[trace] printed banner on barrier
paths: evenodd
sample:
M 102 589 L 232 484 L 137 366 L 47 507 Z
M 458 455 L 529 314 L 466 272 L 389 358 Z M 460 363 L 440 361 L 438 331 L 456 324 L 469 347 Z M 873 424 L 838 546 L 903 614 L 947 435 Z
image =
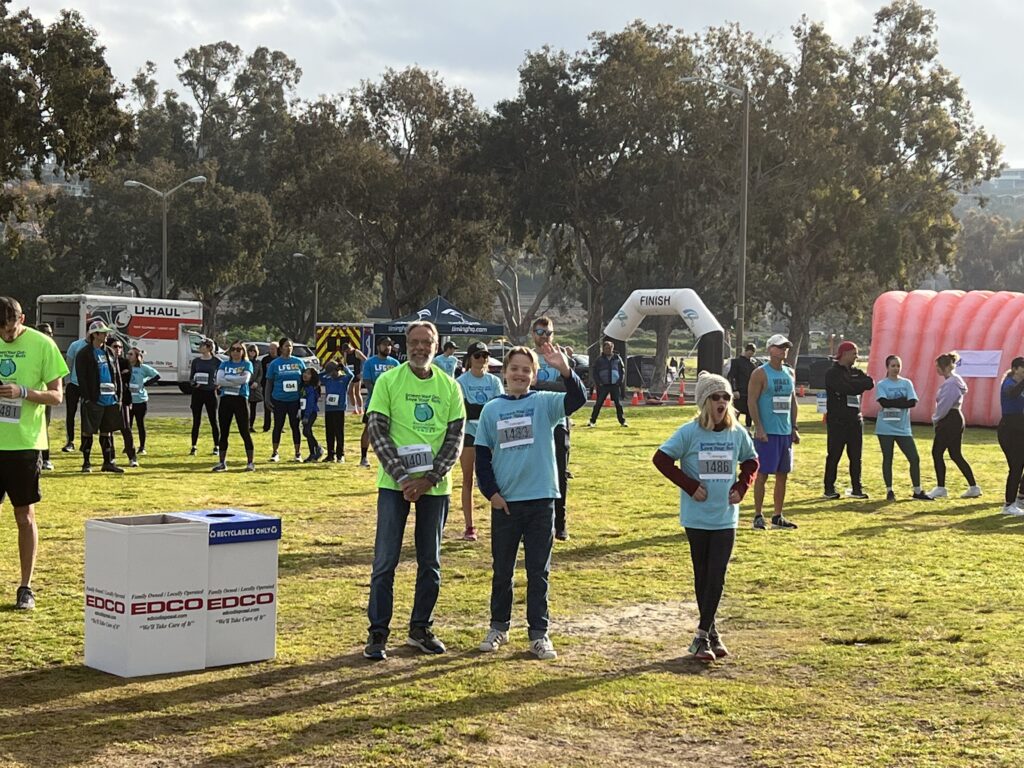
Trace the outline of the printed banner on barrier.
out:
M 1002 350 L 967 350 L 959 351 L 960 359 L 957 364 L 957 373 L 964 378 L 996 378 L 1000 376 L 1000 363 L 1002 354 Z

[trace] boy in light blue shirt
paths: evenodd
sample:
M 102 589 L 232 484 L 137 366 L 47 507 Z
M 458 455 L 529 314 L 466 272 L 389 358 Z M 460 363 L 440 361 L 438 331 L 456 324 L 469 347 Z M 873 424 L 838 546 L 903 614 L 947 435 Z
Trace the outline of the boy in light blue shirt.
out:
M 560 374 L 566 392 L 530 391 L 539 367 L 534 351 L 518 346 L 509 351 L 504 364 L 506 394 L 483 405 L 475 438 L 477 475 L 481 492 L 491 502 L 493 576 L 490 606 L 490 628 L 479 649 L 491 653 L 508 642 L 513 596 L 513 577 L 519 546 L 522 541 L 527 575 L 527 615 L 531 652 L 541 660 L 558 657 L 548 634 L 548 589 L 555 520 L 555 499 L 559 497 L 558 469 L 554 448 L 554 429 L 586 402 L 586 388 L 562 354 L 548 342 L 538 346 L 546 362 Z

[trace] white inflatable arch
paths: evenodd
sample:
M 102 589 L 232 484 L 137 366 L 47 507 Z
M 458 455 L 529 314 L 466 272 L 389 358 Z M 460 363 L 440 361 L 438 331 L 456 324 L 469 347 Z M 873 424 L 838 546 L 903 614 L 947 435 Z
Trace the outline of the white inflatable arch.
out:
M 691 289 L 643 289 L 634 291 L 606 327 L 604 335 L 620 341 L 628 340 L 645 317 L 650 316 L 679 315 L 697 339 L 708 333 L 715 332 L 724 333 L 724 329 L 695 292 Z
M 676 289 L 643 289 L 634 291 L 606 327 L 604 331 L 606 337 L 624 342 L 630 338 L 645 317 L 650 316 L 679 315 L 698 341 L 698 369 L 721 373 L 724 355 L 724 329 L 700 298 L 691 288 Z

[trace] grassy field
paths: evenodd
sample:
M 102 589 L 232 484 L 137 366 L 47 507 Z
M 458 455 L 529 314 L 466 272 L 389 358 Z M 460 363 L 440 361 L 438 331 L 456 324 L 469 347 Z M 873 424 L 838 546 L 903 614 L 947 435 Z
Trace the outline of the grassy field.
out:
M 522 576 L 518 577 L 512 644 L 494 656 L 475 652 L 488 621 L 489 519 L 481 517 L 482 543 L 457 542 L 462 517 L 455 511 L 447 529 L 436 630 L 451 648 L 446 656 L 427 659 L 397 645 L 387 663 L 374 665 L 361 659 L 373 535 L 375 493 L 371 474 L 355 466 L 357 423 L 349 421 L 349 465 L 258 465 L 258 474 L 210 475 L 210 456 L 188 459 L 184 422 L 155 419 L 143 468 L 121 477 L 78 475 L 79 457 L 57 454 L 58 470 L 45 478 L 35 613 L 0 612 L 0 765 L 66 766 L 463 765 L 842 766 L 1024 766 L 1024 667 L 1022 547 L 1024 519 L 999 516 L 1004 465 L 992 430 L 970 430 L 965 450 L 986 493 L 981 499 L 912 502 L 904 464 L 897 458 L 898 503 L 885 504 L 876 442 L 866 438 L 865 483 L 871 502 L 819 502 L 825 435 L 809 412 L 787 512 L 801 526 L 797 532 L 752 531 L 748 496 L 719 622 L 734 656 L 707 668 L 685 658 L 695 624 L 687 546 L 677 521 L 677 494 L 649 464 L 654 449 L 692 410 L 673 408 L 632 409 L 628 431 L 606 413 L 598 428 L 573 432 L 570 542 L 556 544 L 552 582 L 552 635 L 561 658 L 541 663 L 526 654 Z M 272 662 L 127 681 L 83 667 L 83 522 L 91 517 L 228 505 L 278 514 L 285 520 L 280 559 L 278 658 Z M 17 560 L 15 529 L 6 509 L 0 544 L 5 604 L 13 602 Z M 415 564 L 408 548 L 396 581 L 395 642 L 410 608 Z M 949 485 L 957 498 L 964 482 L 952 469 Z M 258 459 L 269 455 L 265 434 L 258 436 Z

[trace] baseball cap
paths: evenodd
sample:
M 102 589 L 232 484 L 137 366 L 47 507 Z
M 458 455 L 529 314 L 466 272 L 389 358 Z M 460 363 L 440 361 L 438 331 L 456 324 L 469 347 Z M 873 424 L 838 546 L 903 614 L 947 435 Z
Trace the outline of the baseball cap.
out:
M 109 326 L 102 320 L 98 319 L 92 321 L 88 327 L 86 336 L 90 337 L 94 334 L 99 333 L 110 334 L 115 330 Z
M 792 346 L 792 342 L 783 334 L 775 334 L 767 340 L 766 345 L 770 347 L 772 346 L 781 347 Z
M 449 340 L 443 346 L 443 350 L 454 349 L 458 349 L 457 345 L 453 341 Z
M 471 355 L 476 353 L 489 352 L 487 345 L 481 341 L 477 341 L 470 344 L 467 348 L 467 354 Z
M 856 345 L 850 341 L 842 341 L 836 349 L 835 358 L 839 358 L 840 357 L 847 352 L 856 349 Z
M 394 344 L 391 338 L 387 336 L 376 339 L 375 345 L 379 347 L 380 346 L 386 344 Z

